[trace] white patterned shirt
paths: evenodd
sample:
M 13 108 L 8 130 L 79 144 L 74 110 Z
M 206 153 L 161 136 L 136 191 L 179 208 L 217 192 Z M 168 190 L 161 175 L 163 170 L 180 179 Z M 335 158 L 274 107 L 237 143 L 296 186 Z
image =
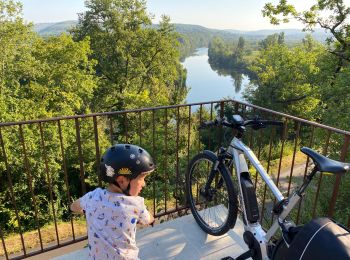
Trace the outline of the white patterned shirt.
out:
M 98 188 L 85 194 L 80 200 L 80 204 L 84 211 L 85 211 L 88 229 L 89 251 L 89 257 L 94 260 L 107 259 L 138 259 L 138 254 L 139 250 L 136 244 L 135 236 L 137 223 L 145 224 L 149 224 L 151 217 L 145 206 L 143 198 L 138 196 L 127 196 L 123 194 L 110 192 L 105 189 Z

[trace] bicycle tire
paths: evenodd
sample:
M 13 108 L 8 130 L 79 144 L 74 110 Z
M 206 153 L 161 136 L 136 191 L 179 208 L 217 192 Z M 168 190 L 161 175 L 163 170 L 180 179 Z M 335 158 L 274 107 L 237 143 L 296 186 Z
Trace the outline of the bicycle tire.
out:
M 191 211 L 197 223 L 203 231 L 211 235 L 218 236 L 225 234 L 229 229 L 233 228 L 236 222 L 238 211 L 238 206 L 237 193 L 226 165 L 220 164 L 216 173 L 210 189 L 213 191 L 213 199 L 209 200 L 205 198 L 199 193 L 200 189 L 204 187 L 208 176 L 200 176 L 202 181 L 198 184 L 194 182 L 197 180 L 195 174 L 209 173 L 212 165 L 218 160 L 214 153 L 202 153 L 197 154 L 190 162 L 186 176 L 186 190 L 187 200 L 189 203 Z M 201 168 L 197 166 L 202 162 L 207 165 Z M 204 203 L 204 210 L 202 207 Z M 210 212 L 212 209 L 214 213 Z M 212 164 L 209 167 L 208 164 Z

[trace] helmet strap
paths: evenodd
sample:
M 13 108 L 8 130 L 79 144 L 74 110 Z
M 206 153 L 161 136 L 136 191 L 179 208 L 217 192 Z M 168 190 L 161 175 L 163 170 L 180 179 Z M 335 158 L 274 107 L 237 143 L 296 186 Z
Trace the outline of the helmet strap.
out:
M 127 188 L 124 190 L 123 191 L 125 195 L 130 196 L 131 196 L 129 192 L 130 190 L 130 185 L 131 179 L 130 181 Z
M 130 196 L 130 192 L 129 194 L 130 188 L 130 184 L 131 180 L 130 180 L 128 185 L 126 189 L 122 189 L 117 181 L 115 179 L 113 183 L 113 184 L 117 186 L 120 190 L 122 190 L 123 194 L 127 196 Z

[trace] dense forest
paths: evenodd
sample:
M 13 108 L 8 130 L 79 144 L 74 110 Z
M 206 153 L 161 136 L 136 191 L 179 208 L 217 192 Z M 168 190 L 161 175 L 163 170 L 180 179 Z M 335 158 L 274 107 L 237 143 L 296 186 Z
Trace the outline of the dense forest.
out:
M 209 62 L 214 68 L 237 71 L 249 75 L 252 83 L 245 94 L 247 100 L 253 104 L 343 129 L 349 130 L 350 114 L 350 70 L 349 63 L 350 59 L 349 26 L 346 21 L 350 11 L 341 1 L 320 1 L 306 13 L 298 13 L 294 7 L 283 1 L 275 6 L 267 3 L 262 13 L 274 23 L 280 23 L 279 15 L 286 15 L 305 22 L 306 29 L 311 29 L 317 24 L 328 31 L 328 40 L 303 34 L 302 40 L 290 40 L 285 32 L 255 34 L 208 29 L 200 26 L 172 24 L 169 17 L 163 16 L 159 25 L 153 25 L 143 0 L 103 0 L 86 0 L 86 11 L 80 14 L 78 21 L 59 25 L 51 29 L 42 24 L 41 35 L 34 30 L 34 25 L 23 20 L 21 3 L 11 0 L 0 0 L 0 122 L 8 122 L 111 111 L 118 111 L 183 103 L 187 95 L 186 72 L 180 61 L 199 47 L 208 46 Z M 210 136 L 219 134 L 210 131 L 200 136 L 196 130 L 200 122 L 221 113 L 229 117 L 234 112 L 234 107 L 226 106 L 224 113 L 218 107 L 194 112 L 190 108 L 161 110 L 156 112 L 100 117 L 95 123 L 91 120 L 75 120 L 62 122 L 0 128 L 0 221 L 1 235 L 7 236 L 37 229 L 53 221 L 53 216 L 62 221 L 73 219 L 68 208 L 69 199 L 80 197 L 84 192 L 100 185 L 96 172 L 98 168 L 94 130 L 99 142 L 99 151 L 103 152 L 110 144 L 125 141 L 140 144 L 150 151 L 159 163 L 156 177 L 152 177 L 153 186 L 146 189 L 144 194 L 147 200 L 154 198 L 159 205 L 153 211 L 161 212 L 167 209 L 166 198 L 175 197 L 181 205 L 185 203 L 183 194 L 174 196 L 174 186 L 183 186 L 183 178 L 179 178 L 179 172 L 184 174 L 190 156 L 202 148 L 211 148 L 219 146 Z M 350 212 L 347 191 L 339 200 L 338 204 Z M 268 132 L 260 144 L 264 151 L 270 142 Z M 83 154 L 83 161 L 77 151 L 78 127 L 82 141 L 79 153 Z M 319 14 L 324 11 L 331 12 L 331 19 L 322 20 Z M 333 139 L 333 151 L 341 146 L 342 140 Z M 290 130 L 291 139 L 286 141 L 287 147 L 295 136 L 294 125 Z M 350 177 L 341 183 L 345 188 L 350 186 Z M 280 149 L 281 144 L 277 139 L 274 144 L 276 152 Z M 319 140 L 325 139 L 325 133 L 318 133 Z M 305 140 L 311 135 L 310 131 L 304 131 Z M 67 173 L 70 185 L 66 187 L 65 173 Z M 83 185 L 79 177 L 82 171 L 84 179 Z M 261 160 L 267 159 L 268 155 L 262 155 Z M 9 190 L 10 181 L 15 185 Z M 66 196 L 68 189 L 72 198 Z M 15 200 L 20 202 L 14 207 Z M 33 193 L 36 202 L 31 198 Z

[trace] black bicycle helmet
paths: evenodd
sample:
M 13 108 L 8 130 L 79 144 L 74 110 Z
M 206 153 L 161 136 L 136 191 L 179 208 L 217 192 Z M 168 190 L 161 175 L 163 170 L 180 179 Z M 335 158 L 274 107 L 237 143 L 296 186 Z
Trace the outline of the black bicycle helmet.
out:
M 148 152 L 144 149 L 136 145 L 128 144 L 116 144 L 108 149 L 101 158 L 100 169 L 101 179 L 107 182 L 115 184 L 119 186 L 114 179 L 118 176 L 124 176 L 131 180 L 137 178 L 141 173 L 150 172 L 155 169 L 155 165 L 152 158 Z

